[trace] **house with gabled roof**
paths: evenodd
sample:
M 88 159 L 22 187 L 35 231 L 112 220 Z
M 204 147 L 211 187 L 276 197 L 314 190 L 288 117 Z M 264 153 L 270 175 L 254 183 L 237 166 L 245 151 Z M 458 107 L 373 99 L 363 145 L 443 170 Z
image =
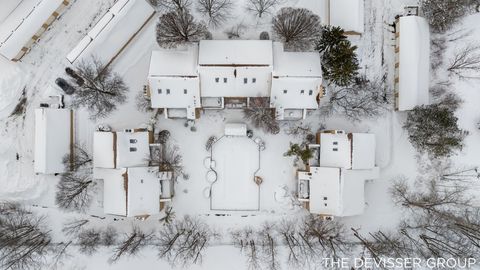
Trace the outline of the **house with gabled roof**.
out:
M 312 144 L 307 146 L 315 152 L 314 157 L 309 163 L 306 170 L 297 172 L 298 186 L 298 198 L 309 212 L 327 217 L 338 216 L 350 216 L 362 214 L 365 206 L 364 187 L 366 181 L 379 178 L 379 168 L 375 166 L 375 151 L 376 146 L 374 134 L 360 133 L 348 133 L 338 130 L 331 130 L 318 133 L 316 144 Z

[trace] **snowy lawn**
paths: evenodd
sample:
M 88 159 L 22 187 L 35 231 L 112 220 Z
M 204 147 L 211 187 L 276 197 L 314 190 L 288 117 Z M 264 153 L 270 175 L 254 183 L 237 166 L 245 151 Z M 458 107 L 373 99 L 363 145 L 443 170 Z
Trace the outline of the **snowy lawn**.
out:
M 259 195 L 260 197 L 259 187 L 254 181 L 255 174 L 260 168 L 260 152 L 257 144 L 247 137 L 221 137 L 213 146 L 212 160 L 215 164 L 213 170 L 218 173 L 218 179 L 212 184 L 211 191 L 211 210 L 259 210 Z

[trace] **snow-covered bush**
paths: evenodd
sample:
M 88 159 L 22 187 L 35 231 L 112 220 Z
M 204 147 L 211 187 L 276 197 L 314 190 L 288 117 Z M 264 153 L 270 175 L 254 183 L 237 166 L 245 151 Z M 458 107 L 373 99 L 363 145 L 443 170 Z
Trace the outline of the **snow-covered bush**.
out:
M 189 42 L 193 42 L 208 38 L 210 34 L 205 24 L 201 22 L 197 22 L 191 14 L 187 11 L 181 10 L 172 11 L 162 15 L 159 19 L 156 29 L 156 39 L 160 47 L 167 48 L 174 48 L 182 44 L 185 44 Z
M 281 9 L 273 19 L 273 31 L 277 40 L 284 42 L 286 50 L 295 51 L 307 51 L 311 49 L 315 42 L 320 38 L 321 32 L 321 28 L 320 17 L 309 10 L 304 8 L 295 8 L 287 7 Z
M 262 40 L 269 40 L 270 38 L 270 36 L 268 32 L 266 31 L 264 31 L 260 33 L 259 39 Z
M 427 19 L 431 27 L 434 32 L 443 32 L 448 30 L 465 15 L 478 8 L 480 4 L 480 1 L 476 0 L 421 0 L 421 7 L 424 15 Z
M 458 118 L 454 115 L 454 111 L 447 107 L 436 104 L 435 105 L 425 106 L 418 106 L 408 113 L 409 114 L 403 128 L 407 130 L 410 141 L 417 150 L 421 152 L 425 152 L 435 157 L 443 157 L 448 156 L 457 150 L 461 150 L 463 146 L 463 139 L 467 136 L 468 132 L 459 128 L 458 123 Z

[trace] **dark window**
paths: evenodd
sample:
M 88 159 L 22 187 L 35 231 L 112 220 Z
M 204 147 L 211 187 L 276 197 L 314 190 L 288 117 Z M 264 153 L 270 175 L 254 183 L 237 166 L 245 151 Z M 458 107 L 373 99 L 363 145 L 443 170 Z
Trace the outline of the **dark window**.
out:
M 166 89 L 166 93 L 167 95 L 170 94 L 170 89 Z
M 157 89 L 158 94 L 162 94 L 162 89 Z
M 306 91 L 302 90 L 300 92 L 301 94 L 305 94 L 303 93 Z
M 215 82 L 218 83 L 219 83 L 219 78 L 217 78 L 219 77 L 215 78 Z
M 338 150 L 338 148 L 333 148 L 333 151 L 337 152 Z
M 252 83 L 256 83 L 256 78 L 252 78 Z
M 184 89 L 184 94 L 187 94 L 187 89 Z
M 327 206 L 326 202 L 325 204 L 324 204 L 326 208 Z
M 334 140 L 333 145 L 338 145 L 338 143 L 339 142 L 335 141 Z
M 130 141 L 129 139 L 130 143 L 135 144 L 133 143 L 137 143 L 137 139 L 130 139 Z
M 323 200 L 327 200 L 329 198 L 325 197 L 324 196 Z
M 131 147 L 129 148 L 130 152 L 136 152 L 137 150 L 137 148 L 135 147 Z
M 309 95 L 312 95 L 313 94 L 313 90 L 309 90 Z
M 287 90 L 285 88 L 283 91 L 284 94 L 287 94 Z
M 227 83 L 227 78 L 223 78 L 223 82 L 226 83 Z
M 244 84 L 247 84 L 248 82 L 248 78 L 244 78 Z

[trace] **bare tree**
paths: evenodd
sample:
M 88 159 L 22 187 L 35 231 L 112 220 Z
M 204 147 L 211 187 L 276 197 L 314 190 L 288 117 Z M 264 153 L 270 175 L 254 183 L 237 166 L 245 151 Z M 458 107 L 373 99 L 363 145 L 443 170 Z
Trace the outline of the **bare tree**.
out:
M 101 231 L 98 230 L 94 228 L 90 228 L 80 231 L 80 232 L 77 236 L 77 241 L 79 248 L 80 252 L 90 255 L 97 251 L 97 250 L 101 243 Z
M 229 19 L 231 12 L 233 8 L 233 2 L 230 0 L 198 0 L 197 5 L 197 11 L 202 14 L 208 17 L 208 21 L 211 26 L 217 27 Z
M 462 79 L 476 78 L 480 78 L 480 45 L 471 44 L 462 48 L 456 52 L 447 69 L 450 73 L 457 76 Z
M 318 254 L 317 254 L 315 249 L 313 240 L 309 237 L 300 228 L 298 222 L 290 220 L 283 220 L 277 229 L 281 240 L 283 244 L 286 248 L 288 253 L 287 262 L 291 267 L 296 268 L 307 268 L 315 263 L 318 258 Z
M 91 165 L 93 161 L 93 159 L 90 155 L 85 149 L 85 145 L 77 143 L 75 143 L 73 147 L 73 155 L 68 154 L 64 156 L 62 161 L 67 171 L 76 171 L 83 168 L 87 167 L 91 167 Z
M 280 127 L 276 119 L 275 113 L 275 109 L 269 107 L 269 100 L 262 98 L 255 98 L 251 100 L 250 107 L 243 109 L 244 119 L 250 122 L 254 127 L 263 129 L 265 132 L 273 134 L 278 134 L 280 130 Z
M 154 236 L 153 232 L 147 233 L 143 232 L 139 227 L 134 226 L 131 232 L 124 234 L 124 237 L 119 244 L 116 245 L 114 249 L 114 254 L 110 257 L 109 262 L 112 263 L 117 262 L 121 257 L 126 256 L 134 256 L 138 254 L 141 250 L 152 242 Z
M 48 256 L 52 255 L 54 252 L 51 236 L 44 217 L 37 216 L 17 204 L 3 203 L 0 206 L 0 267 L 3 269 L 25 269 L 40 268 L 46 264 Z
M 149 0 L 152 5 L 162 12 L 170 12 L 179 10 L 182 11 L 188 11 L 191 5 L 191 0 Z
M 212 36 L 208 31 L 206 26 L 204 23 L 195 21 L 194 17 L 186 11 L 177 10 L 177 11 L 168 12 L 160 17 L 156 30 L 156 35 L 157 41 L 160 47 L 169 48 L 174 48 L 179 45 L 204 39 L 208 39 Z
M 243 22 L 242 22 L 234 25 L 224 32 L 227 35 L 228 39 L 240 39 L 245 33 L 246 28 L 247 28 Z
M 286 50 L 301 51 L 311 50 L 314 44 L 321 36 L 321 28 L 320 17 L 315 14 L 310 10 L 302 8 L 293 8 L 290 7 L 286 8 L 282 8 L 273 19 L 273 31 L 277 40 L 284 42 Z
M 342 114 L 349 119 L 355 121 L 359 121 L 365 118 L 373 118 L 378 117 L 390 109 L 392 100 L 391 92 L 385 87 L 384 81 L 379 79 L 371 80 L 362 77 L 357 79 L 353 85 L 346 87 L 331 87 L 334 89 L 328 99 L 328 104 L 324 105 L 320 108 L 324 115 L 330 115 L 333 113 L 338 113 Z
M 89 220 L 85 219 L 73 219 L 71 220 L 70 220 L 63 225 L 62 232 L 69 236 L 76 235 L 83 227 L 84 226 L 89 223 Z
M 255 230 L 250 227 L 246 227 L 242 229 L 233 231 L 231 234 L 232 241 L 234 246 L 238 247 L 247 259 L 247 263 L 251 269 L 272 269 L 270 270 L 280 269 L 280 264 L 279 260 L 277 235 L 275 233 L 275 229 L 273 225 L 266 222 L 259 231 Z
M 105 246 L 111 246 L 117 243 L 117 231 L 113 228 L 114 227 L 108 226 L 102 231 L 102 244 Z
M 90 119 L 96 119 L 105 117 L 117 108 L 117 105 L 122 104 L 126 102 L 126 93 L 128 92 L 128 88 L 121 77 L 98 59 L 94 57 L 89 61 L 81 61 L 76 68 L 76 73 L 85 81 L 79 90 L 75 91 L 72 97 L 72 106 L 76 108 L 81 107 L 86 107 L 90 113 Z
M 95 184 L 92 179 L 90 173 L 80 172 L 69 172 L 64 174 L 63 174 L 57 186 L 57 191 L 55 199 L 56 204 L 61 208 L 67 210 L 67 209 L 79 211 L 81 212 L 86 210 L 90 206 L 92 197 L 92 191 Z
M 146 97 L 142 89 L 141 91 L 139 91 L 135 97 L 135 104 L 138 111 L 143 112 L 153 112 L 154 110 L 151 106 L 151 100 Z
M 174 221 L 173 223 L 167 224 L 161 228 L 156 244 L 159 258 L 164 259 L 172 265 L 179 266 L 185 266 L 192 264 L 201 263 L 203 254 L 214 234 L 206 224 L 198 219 L 197 219 L 186 216 L 183 219 Z
M 246 10 L 253 13 L 256 16 L 260 18 L 265 15 L 270 14 L 274 8 L 283 2 L 282 0 L 247 0 L 246 5 Z
M 168 206 L 165 210 L 165 216 L 163 217 L 158 221 L 163 222 L 166 224 L 169 224 L 173 222 L 175 219 L 175 212 L 174 212 L 172 207 L 170 206 Z
M 177 180 L 180 175 L 185 180 L 189 180 L 189 175 L 184 171 L 183 162 L 183 158 L 179 150 L 179 146 L 172 146 L 167 143 L 161 145 L 161 147 L 155 149 L 151 153 L 149 159 L 149 163 L 153 166 L 158 166 L 159 172 L 172 172 L 172 180 Z

